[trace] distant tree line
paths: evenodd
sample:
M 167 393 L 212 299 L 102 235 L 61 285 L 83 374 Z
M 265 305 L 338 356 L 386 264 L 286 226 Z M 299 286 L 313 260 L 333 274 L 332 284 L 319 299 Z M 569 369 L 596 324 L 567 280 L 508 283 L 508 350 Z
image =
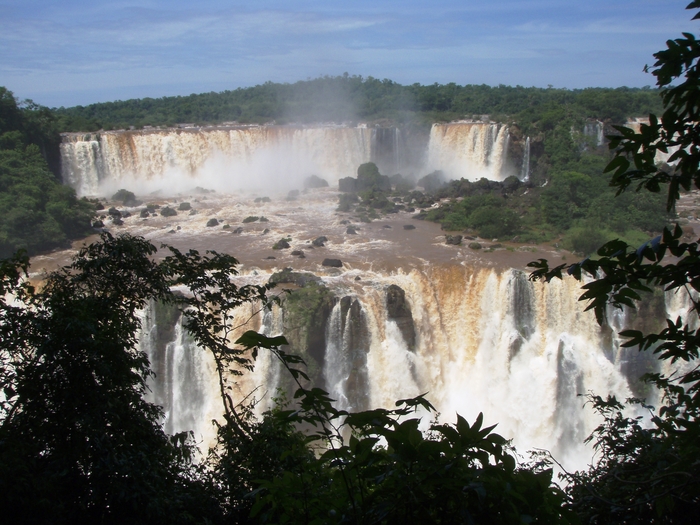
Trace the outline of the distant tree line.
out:
M 658 112 L 662 109 L 657 89 L 647 88 L 591 88 L 574 90 L 515 86 L 459 85 L 454 83 L 425 85 L 415 84 L 405 86 L 389 80 L 345 74 L 341 76 L 327 76 L 290 84 L 268 82 L 252 87 L 184 96 L 135 99 L 55 109 L 61 131 L 90 131 L 149 126 L 172 126 L 179 123 L 212 124 L 235 121 L 242 123 L 267 123 L 273 121 L 279 124 L 333 121 L 378 121 L 386 118 L 397 123 L 419 118 L 432 122 L 477 117 L 487 114 L 497 121 L 515 120 L 526 124 L 548 118 L 551 125 L 556 124 L 559 109 L 564 107 L 571 116 L 620 122 L 629 117 Z

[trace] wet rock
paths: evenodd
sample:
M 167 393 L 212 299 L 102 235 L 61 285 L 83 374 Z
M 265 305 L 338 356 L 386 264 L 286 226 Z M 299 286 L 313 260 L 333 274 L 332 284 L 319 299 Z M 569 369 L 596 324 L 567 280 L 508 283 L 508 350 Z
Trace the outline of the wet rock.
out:
M 290 191 L 289 191 L 287 196 L 286 199 L 288 201 L 296 201 L 299 195 L 299 191 L 297 190 L 292 190 Z
M 480 243 L 476 242 L 470 242 L 468 246 L 469 248 L 474 250 L 478 250 L 482 249 L 482 245 Z
M 328 238 L 324 236 L 321 236 L 312 241 L 312 245 L 316 247 L 324 247 L 326 242 L 328 241 Z
M 396 285 L 390 285 L 386 290 L 386 294 L 387 314 L 388 318 L 395 321 L 409 349 L 414 351 L 415 347 L 415 329 L 410 306 L 406 299 L 404 290 Z
M 352 177 L 347 177 L 345 178 L 341 178 L 338 182 L 339 192 L 353 193 L 357 191 L 357 180 Z
M 233 228 L 232 233 L 236 234 L 240 234 L 245 230 L 241 227 L 238 227 L 234 229 Z
M 115 216 L 112 221 L 112 224 L 118 226 L 120 226 L 124 224 L 124 223 L 121 218 Z
M 143 218 L 148 218 L 150 215 L 149 210 L 146 208 L 145 208 L 140 211 L 140 217 Z
M 269 228 L 265 228 L 262 233 L 264 235 L 270 232 L 270 229 Z M 242 228 L 240 228 L 241 230 L 242 232 Z
M 273 249 L 277 250 L 290 248 L 290 245 L 287 239 L 281 239 L 273 245 Z
M 171 208 L 168 206 L 164 207 L 160 211 L 161 216 L 168 217 L 177 215 L 177 211 L 175 209 Z
M 318 283 L 322 282 L 321 278 L 309 272 L 297 272 L 288 267 L 279 272 L 272 274 L 269 280 L 270 283 L 285 284 L 294 284 L 300 287 L 304 287 L 311 282 Z
M 383 228 L 386 229 L 392 229 L 392 226 L 388 225 L 383 225 Z
M 191 204 L 188 202 L 183 202 L 179 204 L 178 209 L 180 211 L 187 211 L 191 210 Z
M 346 234 L 350 234 L 354 235 L 358 233 L 357 232 L 356 230 L 353 226 L 349 226 L 346 230 Z
M 448 245 L 460 245 L 463 237 L 460 235 L 446 235 L 445 238 L 445 243 Z
M 270 260 L 274 260 L 277 258 L 274 256 L 269 256 L 264 259 Z
M 343 265 L 342 261 L 338 259 L 327 258 L 322 261 L 322 266 L 327 267 L 341 268 Z
M 96 220 L 92 222 L 92 227 L 95 228 L 103 228 L 104 226 L 104 224 L 102 220 Z
M 191 209 L 189 213 L 190 216 L 195 215 L 198 213 L 196 209 Z
M 301 250 L 294 250 L 289 254 L 293 256 L 304 257 L 304 252 Z
M 303 184 L 305 189 L 312 189 L 325 187 L 329 186 L 328 182 L 324 179 L 315 175 L 311 175 L 305 179 Z
M 213 219 L 209 219 L 206 224 L 207 227 L 214 227 L 219 225 L 219 221 L 215 218 L 211 218 Z
M 346 225 L 350 224 L 350 220 L 343 220 L 339 222 L 341 223 L 339 224 Z
M 114 207 L 112 207 L 108 209 L 108 214 L 113 217 L 120 217 L 123 215 L 122 214 L 119 210 Z
M 417 228 L 413 225 L 409 224 L 410 225 L 404 225 L 403 228 L 405 230 L 414 230 Z

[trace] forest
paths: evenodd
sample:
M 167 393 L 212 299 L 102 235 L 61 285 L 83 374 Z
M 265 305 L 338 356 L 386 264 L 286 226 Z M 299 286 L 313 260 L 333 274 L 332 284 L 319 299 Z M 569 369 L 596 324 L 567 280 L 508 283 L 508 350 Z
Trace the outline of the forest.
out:
M 341 76 L 325 77 L 288 84 L 267 82 L 261 85 L 216 93 L 194 94 L 187 96 L 136 99 L 54 109 L 60 131 L 90 131 L 163 126 L 167 127 L 182 123 L 212 125 L 230 122 L 263 124 L 273 122 L 277 124 L 321 122 L 440 122 L 487 115 L 496 122 L 518 121 L 526 132 L 537 121 L 545 128 L 555 126 L 563 107 L 570 118 L 608 120 L 620 124 L 628 118 L 661 112 L 662 107 L 658 90 L 650 88 L 592 88 L 577 90 L 537 88 L 533 87 L 442 84 L 404 86 L 392 81 L 345 74 Z
M 94 214 L 94 204 L 77 198 L 74 190 L 63 184 L 56 174 L 60 165 L 59 145 L 60 137 L 55 128 L 53 112 L 30 102 L 19 106 L 12 93 L 0 86 L 0 258 L 10 257 L 17 249 L 23 249 L 33 254 L 59 247 L 64 247 L 68 241 L 86 236 L 92 231 L 90 222 Z

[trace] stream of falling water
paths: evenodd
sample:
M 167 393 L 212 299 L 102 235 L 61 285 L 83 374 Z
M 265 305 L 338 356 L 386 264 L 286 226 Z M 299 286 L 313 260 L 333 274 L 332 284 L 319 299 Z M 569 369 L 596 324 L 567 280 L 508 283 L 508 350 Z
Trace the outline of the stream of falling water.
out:
M 323 279 L 338 298 L 326 321 L 326 351 L 314 384 L 326 389 L 337 402 L 337 408 L 354 410 L 373 407 L 392 407 L 396 400 L 426 393 L 444 421 L 454 421 L 457 412 L 471 421 L 482 411 L 488 424 L 498 424 L 497 431 L 509 439 L 522 451 L 532 448 L 548 449 L 568 468 L 584 468 L 592 454 L 583 442 L 599 421 L 578 395 L 592 392 L 629 397 L 631 378 L 625 377 L 592 315 L 578 302 L 579 288 L 573 278 L 544 285 L 531 282 L 521 270 L 502 271 L 451 264 L 391 274 L 367 273 L 360 283 L 342 275 Z M 158 358 L 153 337 L 147 337 L 155 328 L 147 323 L 142 338 L 157 372 L 166 360 L 161 385 L 153 388 L 154 400 L 165 407 L 167 431 L 194 429 L 197 436 L 214 438 L 205 429 L 216 416 L 218 386 L 212 366 L 188 340 L 177 323 L 169 333 L 173 341 L 161 343 L 165 358 Z M 271 407 L 277 390 L 289 382 L 279 363 L 269 351 L 260 353 L 253 372 L 236 379 L 237 394 L 241 399 L 255 390 L 258 414 Z M 386 291 L 390 284 L 402 288 L 415 332 L 413 349 L 399 323 L 388 315 Z M 270 336 L 284 332 L 284 309 L 277 307 L 260 315 L 256 327 Z

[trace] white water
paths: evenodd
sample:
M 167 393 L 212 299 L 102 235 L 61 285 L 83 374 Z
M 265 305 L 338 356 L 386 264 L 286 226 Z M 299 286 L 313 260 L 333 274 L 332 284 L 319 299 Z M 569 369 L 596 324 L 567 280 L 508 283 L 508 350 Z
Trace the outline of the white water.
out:
M 327 324 L 325 364 L 315 383 L 328 391 L 340 408 L 393 407 L 395 400 L 425 393 L 445 421 L 454 421 L 456 412 L 472 421 L 482 411 L 488 424 L 498 424 L 497 431 L 514 442 L 521 452 L 535 447 L 550 450 L 567 468 L 584 468 L 592 453 L 582 442 L 599 422 L 591 410 L 582 408 L 585 400 L 577 395 L 592 391 L 601 394 L 613 393 L 623 400 L 631 394 L 628 380 L 619 369 L 612 351 L 606 347 L 593 315 L 578 302 L 579 287 L 572 279 L 548 284 L 530 283 L 522 272 L 450 266 L 425 268 L 388 275 L 374 274 L 357 285 L 351 275 L 324 279 L 340 297 L 350 293 L 362 309 L 360 325 L 353 326 L 349 309 L 342 319 L 340 302 L 334 307 Z M 174 369 L 185 367 L 179 377 L 165 377 L 166 388 L 175 391 L 166 408 L 172 431 L 193 428 L 199 436 L 211 421 L 210 403 L 218 395 L 217 384 L 210 370 L 194 375 L 177 351 L 167 357 Z M 236 379 L 236 395 L 241 399 L 257 388 L 258 414 L 270 407 L 277 388 L 284 383 L 284 372 L 270 353 L 261 352 L 253 373 Z M 385 291 L 389 284 L 398 284 L 405 292 L 416 330 L 416 350 L 410 351 L 395 321 L 387 318 Z M 261 330 L 272 336 L 283 332 L 283 312 L 276 309 L 256 321 Z M 366 361 L 361 360 L 353 346 L 351 328 L 367 332 Z M 176 329 L 175 342 L 167 347 L 179 350 L 183 335 Z M 209 390 L 208 394 L 190 394 L 192 389 Z M 197 387 L 191 387 L 191 381 L 200 381 Z
M 356 176 L 357 166 L 375 160 L 385 174 L 403 173 L 418 178 L 434 170 L 442 170 L 451 178 L 476 180 L 483 177 L 501 181 L 506 175 L 503 170 L 508 143 L 508 127 L 499 124 L 455 123 L 434 125 L 424 144 L 413 147 L 426 150 L 407 155 L 401 132 L 397 128 L 335 127 L 302 128 L 273 126 L 259 126 L 173 130 L 121 131 L 86 134 L 65 134 L 61 145 L 63 179 L 81 195 L 110 195 L 120 188 L 129 188 L 144 194 L 160 190 L 175 193 L 189 191 L 197 185 L 221 192 L 230 192 L 243 189 L 257 191 L 273 188 L 286 191 L 299 187 L 305 177 L 314 174 L 324 178 L 333 186 L 341 177 Z

